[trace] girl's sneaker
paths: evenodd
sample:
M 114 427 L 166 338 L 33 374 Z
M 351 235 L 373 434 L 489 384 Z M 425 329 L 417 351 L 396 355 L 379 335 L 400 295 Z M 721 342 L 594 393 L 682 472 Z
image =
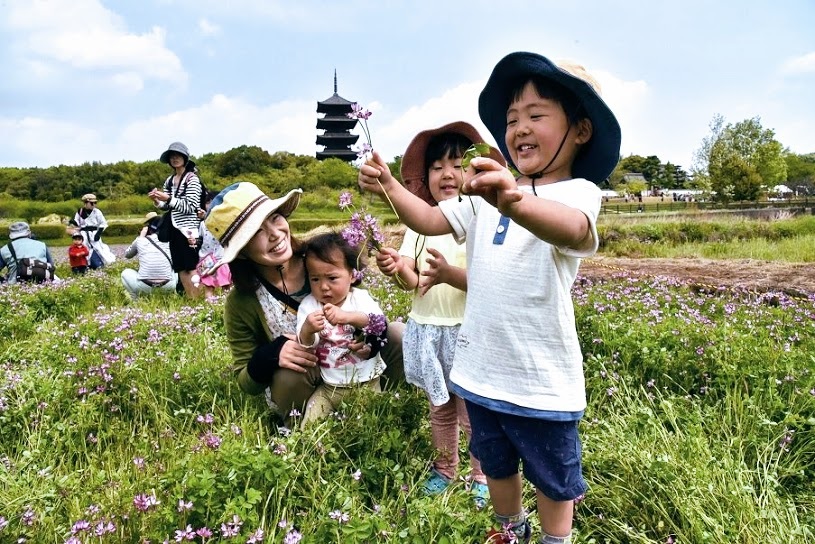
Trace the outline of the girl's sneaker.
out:
M 485 484 L 477 482 L 472 482 L 470 489 L 471 492 L 474 497 L 474 501 L 477 509 L 482 509 L 486 507 L 489 497 L 489 493 L 488 486 Z
M 451 480 L 440 473 L 434 468 L 433 468 L 429 477 L 424 483 L 423 488 L 426 495 L 436 495 L 442 493 L 449 487 Z
M 524 527 L 524 533 L 523 537 L 519 537 L 512 531 L 508 529 L 502 530 L 491 529 L 487 534 L 487 539 L 485 540 L 485 544 L 528 544 L 531 540 L 531 527 L 528 522 L 525 522 Z

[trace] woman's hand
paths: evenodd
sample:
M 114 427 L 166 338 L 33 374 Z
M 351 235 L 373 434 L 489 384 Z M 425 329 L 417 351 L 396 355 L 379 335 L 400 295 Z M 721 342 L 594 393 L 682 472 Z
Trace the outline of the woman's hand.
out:
M 307 372 L 308 368 L 316 366 L 317 362 L 317 357 L 313 352 L 313 348 L 305 348 L 299 343 L 294 335 L 286 334 L 285 336 L 289 341 L 285 342 L 279 353 L 279 367 L 303 373 Z
M 147 195 L 156 202 L 166 202 L 170 200 L 170 195 L 163 191 L 156 188 L 153 188 Z

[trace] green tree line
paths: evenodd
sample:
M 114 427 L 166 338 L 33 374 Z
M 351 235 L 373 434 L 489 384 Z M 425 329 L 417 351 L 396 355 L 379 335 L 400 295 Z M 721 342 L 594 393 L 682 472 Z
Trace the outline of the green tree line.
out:
M 608 181 L 608 186 L 621 192 L 638 193 L 646 188 L 665 189 L 698 189 L 712 193 L 718 201 L 754 201 L 777 185 L 784 184 L 799 194 L 815 195 L 815 153 L 796 154 L 785 148 L 776 138 L 773 130 L 762 127 L 760 118 L 747 119 L 735 124 L 727 123 L 721 115 L 715 115 L 710 125 L 710 134 L 704 138 L 699 148 L 694 155 L 694 163 L 690 173 L 669 162 L 664 163 L 655 155 L 648 156 L 632 155 L 622 157 Z M 628 184 L 623 180 L 626 173 L 642 173 L 649 187 L 642 187 L 635 182 Z
M 716 115 L 710 125 L 711 131 L 695 154 L 694 164 L 690 173 L 669 162 L 663 163 L 658 156 L 631 155 L 623 157 L 605 185 L 616 190 L 635 193 L 648 188 L 663 189 L 700 189 L 713 193 L 719 201 L 754 200 L 777 184 L 787 184 L 793 191 L 815 196 L 815 153 L 800 155 L 792 153 L 777 141 L 772 130 L 763 128 L 758 117 L 733 124 L 725 124 L 723 116 Z M 100 200 L 119 202 L 121 207 L 134 213 L 151 206 L 145 195 L 154 187 L 160 186 L 170 172 L 169 167 L 156 160 L 139 163 L 128 160 L 110 164 L 90 162 L 75 166 L 62 165 L 45 168 L 24 168 L 0 167 L 0 217 L 8 217 L 3 201 L 13 200 L 29 202 L 27 216 L 36 216 L 38 203 L 64 203 L 67 210 L 57 212 L 67 216 L 84 193 L 95 193 Z M 318 200 L 334 199 L 338 190 L 356 187 L 357 168 L 339 159 L 317 160 L 314 156 L 298 155 L 282 151 L 270 153 L 260 147 L 243 145 L 222 153 L 210 153 L 192 158 L 198 166 L 202 179 L 209 189 L 220 189 L 238 180 L 253 182 L 269 194 L 278 194 L 298 186 Z M 629 186 L 623 181 L 624 174 L 633 172 L 642 173 L 649 187 Z M 397 156 L 390 165 L 397 177 L 402 159 Z
M 142 196 L 148 205 L 147 193 L 154 187 L 159 187 L 171 172 L 169 167 L 156 160 L 139 163 L 128 161 L 106 164 L 92 162 L 74 166 L 63 165 L 44 168 L 0 168 L 0 196 L 9 199 L 54 203 L 70 201 L 72 206 L 86 193 L 94 193 L 101 200 L 122 200 Z M 272 195 L 298 187 L 309 193 L 326 193 L 335 198 L 337 190 L 356 186 L 357 170 L 353 165 L 337 159 L 318 160 L 314 157 L 283 152 L 270 153 L 259 147 L 244 145 L 222 153 L 210 153 L 192 158 L 198 166 L 201 178 L 209 189 L 221 189 L 237 181 L 250 181 Z M 395 174 L 400 170 L 400 156 L 390 165 Z

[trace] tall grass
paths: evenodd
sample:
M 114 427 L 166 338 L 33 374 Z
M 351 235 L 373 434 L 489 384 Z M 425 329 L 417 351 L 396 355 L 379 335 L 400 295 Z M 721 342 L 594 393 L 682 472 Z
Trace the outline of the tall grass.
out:
M 492 513 L 476 510 L 465 486 L 466 465 L 449 493 L 426 498 L 420 489 L 432 457 L 425 396 L 408 384 L 378 395 L 362 389 L 331 417 L 288 435 L 273 432 L 264 398 L 243 395 L 231 374 L 220 299 L 190 303 L 172 294 L 129 301 L 118 283 L 120 265 L 55 286 L 0 286 L 0 527 L 0 542 L 143 542 L 148 541 L 352 543 L 356 542 L 481 543 Z M 812 541 L 815 520 L 815 298 L 793 298 L 780 294 L 700 293 L 681 283 L 621 276 L 604 283 L 579 282 L 574 291 L 578 329 L 583 342 L 589 404 L 582 424 L 584 471 L 591 490 L 576 507 L 575 543 L 731 542 L 749 544 Z M 392 319 L 405 318 L 410 298 L 374 273 L 368 284 Z M 524 504 L 534 512 L 534 490 L 524 487 Z

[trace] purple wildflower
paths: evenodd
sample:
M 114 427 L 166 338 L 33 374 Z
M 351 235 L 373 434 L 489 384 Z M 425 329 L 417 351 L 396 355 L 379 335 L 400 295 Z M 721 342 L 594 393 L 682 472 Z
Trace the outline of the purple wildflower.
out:
M 332 519 L 336 520 L 342 524 L 346 523 L 350 520 L 350 516 L 346 513 L 339 510 L 335 510 L 331 512 L 330 511 L 329 515 Z
M 21 520 L 24 525 L 29 526 L 33 525 L 36 520 L 36 515 L 32 508 L 29 506 L 26 510 L 22 515 Z
M 71 529 L 71 533 L 74 534 L 90 530 L 91 526 L 89 522 L 85 520 L 79 520 L 75 522 Z
M 243 524 L 243 523 L 238 515 L 233 515 L 232 520 L 228 522 L 221 524 L 221 535 L 224 537 L 228 537 L 237 536 Z
M 352 205 L 352 194 L 347 191 L 340 193 L 339 202 L 339 209 L 346 209 Z
M 188 511 L 192 509 L 193 507 L 193 502 L 191 501 L 186 501 L 186 503 L 183 499 L 179 499 L 177 507 L 177 511 L 180 512 Z
M 361 330 L 367 335 L 381 336 L 387 328 L 387 322 L 384 315 L 371 313 L 372 314 L 368 314 L 369 320 L 368 324 Z
M 116 531 L 116 527 L 111 521 L 107 520 L 101 520 L 96 523 L 94 530 L 94 534 L 97 536 L 102 536 L 108 533 L 113 533 Z
M 283 540 L 283 544 L 298 544 L 302 538 L 302 534 L 296 530 L 292 530 L 287 533 Z
M 141 512 L 146 512 L 153 506 L 160 504 L 160 500 L 159 502 L 154 495 L 141 494 L 137 494 L 133 499 L 133 503 L 136 509 Z
M 208 432 L 202 436 L 202 440 L 205 446 L 213 450 L 217 450 L 221 444 L 221 439 L 218 435 Z
M 200 414 L 196 417 L 196 421 L 199 423 L 208 424 L 210 425 L 214 423 L 214 415 L 210 413 L 208 413 L 204 415 L 200 415 Z
M 191 541 L 195 539 L 196 534 L 193 530 L 191 525 L 188 524 L 185 529 L 175 531 L 175 542 L 181 542 L 185 540 Z
M 247 540 L 247 544 L 255 544 L 263 542 L 265 535 L 263 529 L 258 528 L 255 532 L 251 534 Z

